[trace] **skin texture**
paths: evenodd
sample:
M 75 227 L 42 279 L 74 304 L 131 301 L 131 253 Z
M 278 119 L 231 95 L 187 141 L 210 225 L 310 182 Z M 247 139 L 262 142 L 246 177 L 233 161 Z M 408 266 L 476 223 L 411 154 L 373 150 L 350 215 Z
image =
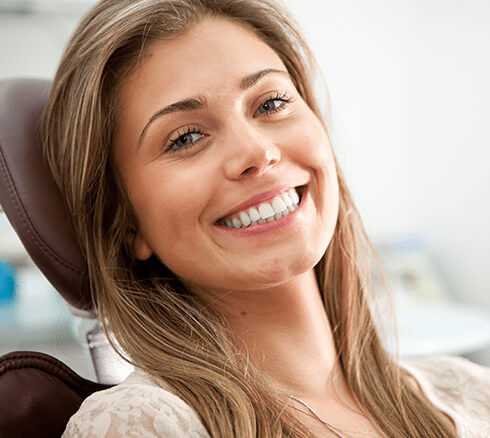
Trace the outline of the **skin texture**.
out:
M 337 220 L 339 198 L 337 177 L 328 135 L 318 119 L 301 97 L 287 74 L 274 72 L 266 74 L 254 85 L 244 91 L 240 86 L 243 77 L 264 69 L 287 70 L 277 54 L 249 29 L 220 18 L 202 20 L 176 39 L 151 43 L 141 62 L 123 84 L 120 95 L 120 113 L 114 151 L 115 159 L 139 223 L 138 233 L 133 238 L 135 255 L 143 261 L 153 253 L 190 288 L 224 313 L 237 340 L 278 387 L 307 401 L 325 418 L 336 418 L 352 431 L 354 403 L 337 366 L 331 329 L 323 307 L 313 269 L 328 247 Z M 306 184 L 309 189 L 305 205 L 290 225 L 255 237 L 241 237 L 214 223 L 232 209 L 252 196 L 281 185 L 293 187 Z M 146 126 L 153 115 L 166 106 L 187 98 L 202 99 L 207 107 L 161 115 Z M 185 138 L 194 146 L 173 153 L 166 150 L 171 142 L 187 132 L 188 128 L 201 131 Z M 320 436 L 330 436 L 316 420 L 310 420 Z M 269 113 L 263 111 L 266 100 L 280 111 Z M 290 98 L 288 103 L 273 99 L 278 96 Z

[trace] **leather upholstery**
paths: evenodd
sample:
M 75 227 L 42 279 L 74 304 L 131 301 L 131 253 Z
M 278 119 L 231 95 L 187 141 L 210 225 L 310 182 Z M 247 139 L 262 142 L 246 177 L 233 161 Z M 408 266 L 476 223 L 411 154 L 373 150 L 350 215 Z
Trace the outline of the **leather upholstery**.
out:
M 76 242 L 70 218 L 66 212 L 64 203 L 42 156 L 40 140 L 40 124 L 42 112 L 48 94 L 50 82 L 46 80 L 26 79 L 0 80 L 0 202 L 8 218 L 32 259 L 58 292 L 74 307 L 83 310 L 92 310 L 86 266 Z
M 94 392 L 105 389 L 111 386 L 92 382 L 81 377 L 60 361 L 48 355 L 41 353 L 18 351 L 0 357 L 0 437 L 5 438 L 36 437 L 60 437 L 65 428 L 70 416 L 76 412 L 84 399 Z

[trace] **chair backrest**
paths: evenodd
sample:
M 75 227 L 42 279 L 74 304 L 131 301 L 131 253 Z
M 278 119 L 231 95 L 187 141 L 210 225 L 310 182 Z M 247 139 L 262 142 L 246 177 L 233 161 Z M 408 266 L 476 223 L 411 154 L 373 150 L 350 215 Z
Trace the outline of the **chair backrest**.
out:
M 40 138 L 40 125 L 42 113 L 48 95 L 50 82 L 46 80 L 25 79 L 0 80 L 0 203 L 13 227 L 34 262 L 65 300 L 77 309 L 92 312 L 93 307 L 87 277 L 87 269 L 75 238 L 70 217 L 67 213 L 62 197 L 56 186 L 42 154 Z

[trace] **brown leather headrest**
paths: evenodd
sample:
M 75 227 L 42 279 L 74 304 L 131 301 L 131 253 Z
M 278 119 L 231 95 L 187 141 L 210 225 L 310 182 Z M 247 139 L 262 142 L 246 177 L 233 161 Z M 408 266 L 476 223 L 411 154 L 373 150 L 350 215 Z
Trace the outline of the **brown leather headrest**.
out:
M 32 259 L 58 292 L 73 306 L 82 310 L 92 310 L 87 270 L 75 238 L 70 217 L 66 212 L 65 204 L 42 155 L 40 136 L 40 126 L 42 111 L 47 99 L 50 83 L 46 80 L 26 79 L 0 80 L 0 202 L 9 220 Z
M 0 357 L 0 434 L 1 438 L 26 437 L 57 437 L 61 436 L 70 417 L 77 411 L 84 399 L 94 392 L 108 388 L 111 386 L 92 382 L 81 377 L 60 361 L 43 353 L 18 351 Z

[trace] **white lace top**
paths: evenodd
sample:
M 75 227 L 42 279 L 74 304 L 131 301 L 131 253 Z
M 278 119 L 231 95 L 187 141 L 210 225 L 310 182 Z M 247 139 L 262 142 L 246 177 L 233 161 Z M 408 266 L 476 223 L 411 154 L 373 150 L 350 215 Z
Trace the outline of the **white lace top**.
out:
M 121 384 L 106 390 L 94 393 L 85 400 L 78 411 L 70 419 L 62 438 L 120 438 L 124 437 L 169 438 L 210 438 L 193 409 L 171 392 L 170 388 L 159 386 L 152 378 L 141 371 L 135 371 Z M 424 392 L 433 404 L 454 420 L 460 438 L 490 438 L 490 369 L 475 364 L 465 359 L 454 357 L 433 357 L 402 362 L 401 366 L 408 370 L 418 382 Z

